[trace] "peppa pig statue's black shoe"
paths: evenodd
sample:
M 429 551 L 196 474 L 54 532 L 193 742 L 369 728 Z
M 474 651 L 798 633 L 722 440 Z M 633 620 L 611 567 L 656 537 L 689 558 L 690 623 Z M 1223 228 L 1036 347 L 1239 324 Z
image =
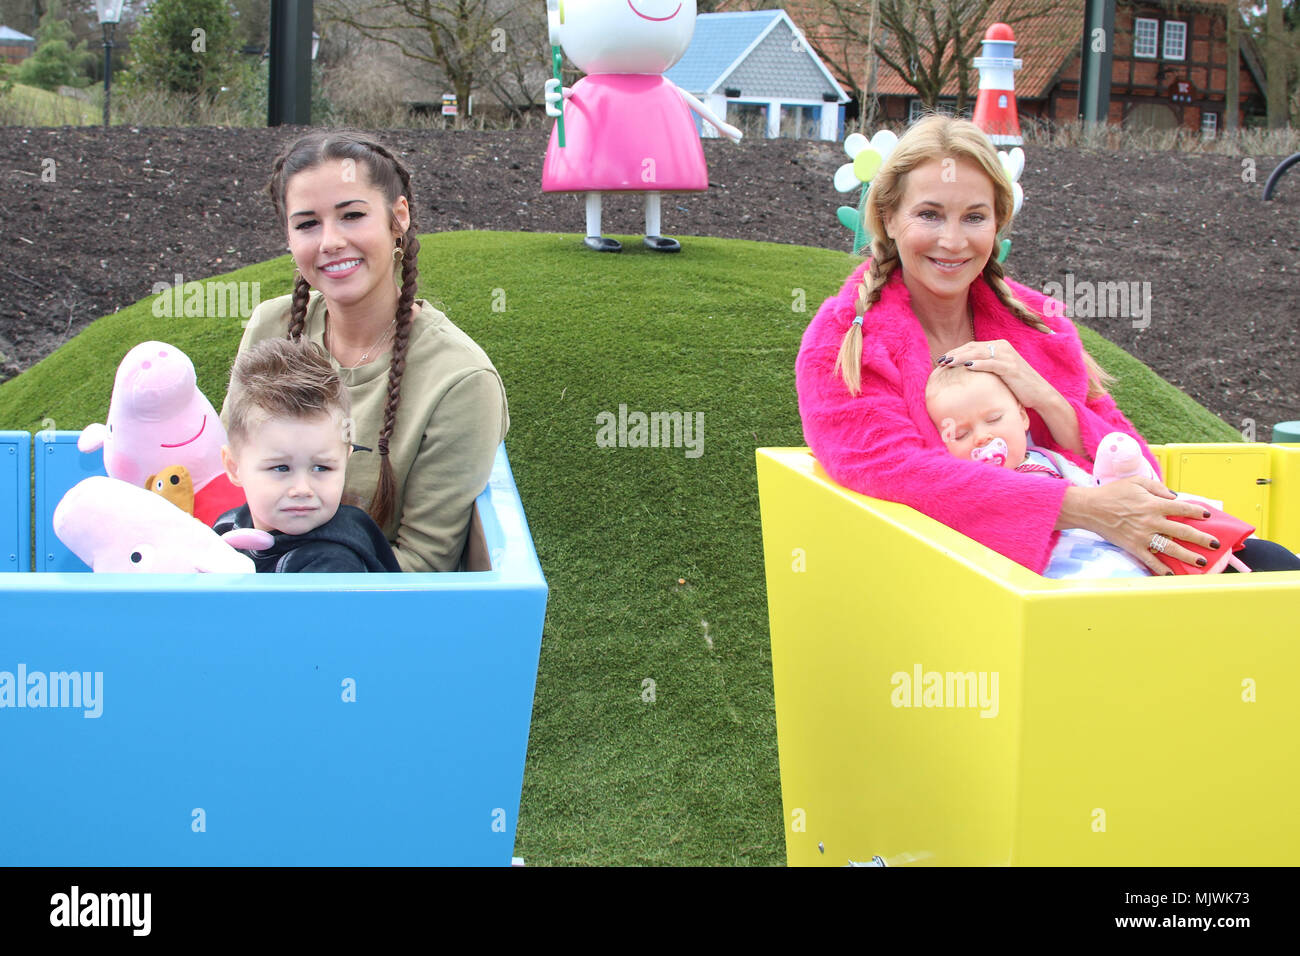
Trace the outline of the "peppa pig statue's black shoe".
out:
M 600 252 L 620 252 L 622 248 L 621 243 L 615 240 L 601 236 L 588 236 L 584 238 L 584 244 L 590 249 Z
M 646 236 L 644 240 L 645 246 L 656 251 L 668 253 L 675 253 L 681 251 L 681 245 L 677 240 L 660 236 Z

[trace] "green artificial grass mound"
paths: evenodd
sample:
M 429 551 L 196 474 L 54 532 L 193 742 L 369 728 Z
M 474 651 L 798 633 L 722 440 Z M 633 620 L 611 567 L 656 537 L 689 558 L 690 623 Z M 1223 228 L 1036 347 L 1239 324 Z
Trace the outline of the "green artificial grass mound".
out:
M 790 361 L 776 366 L 788 385 L 801 332 L 825 297 L 834 293 L 858 260 L 846 253 L 804 247 L 691 237 L 680 255 L 665 255 L 642 248 L 637 236 L 624 237 L 625 252 L 615 255 L 588 254 L 573 235 L 522 233 L 455 232 L 421 237 L 421 292 L 484 345 L 510 385 L 511 363 L 499 358 L 502 348 L 514 352 L 513 338 L 498 347 L 493 335 L 525 322 L 524 338 L 537 332 L 552 349 L 609 338 L 609 347 L 598 350 L 615 370 L 631 371 L 649 354 L 629 346 L 635 343 L 670 352 L 689 343 L 707 365 L 725 355 L 790 353 Z M 34 368 L 0 385 L 0 422 L 7 428 L 39 430 L 48 419 L 72 430 L 103 419 L 117 363 L 134 344 L 151 339 L 175 344 L 193 359 L 202 391 L 219 407 L 242 328 L 240 316 L 157 316 L 152 296 L 97 321 Z M 1084 327 L 1084 344 L 1119 381 L 1112 390 L 1120 406 L 1149 441 L 1240 441 L 1238 433 L 1119 348 Z M 213 283 L 248 283 L 264 300 L 290 292 L 291 260 L 286 256 L 204 280 Z M 767 392 L 767 384 L 749 381 L 745 393 Z M 580 320 L 597 323 L 590 331 Z
M 784 850 L 754 448 L 802 445 L 793 366 L 803 331 L 824 298 L 836 292 L 857 260 L 846 253 L 784 245 L 687 237 L 680 255 L 655 254 L 628 236 L 622 255 L 593 254 L 574 235 L 461 232 L 421 237 L 422 293 L 486 349 L 505 381 L 512 424 L 506 444 L 550 591 L 516 852 L 532 864 L 781 864 Z M 195 363 L 200 387 L 218 408 L 241 333 L 239 318 L 158 318 L 149 299 L 97 321 L 50 357 L 0 388 L 0 427 L 76 429 L 104 418 L 117 362 L 134 345 L 153 338 L 183 349 Z M 1114 395 L 1138 429 L 1153 442 L 1240 440 L 1233 430 L 1117 348 L 1085 330 L 1086 345 L 1119 380 Z M 688 447 L 603 447 L 601 422 L 633 413 L 675 412 L 702 424 L 700 455 Z M 259 282 L 262 299 L 288 293 L 292 266 L 287 256 L 221 276 L 221 281 Z

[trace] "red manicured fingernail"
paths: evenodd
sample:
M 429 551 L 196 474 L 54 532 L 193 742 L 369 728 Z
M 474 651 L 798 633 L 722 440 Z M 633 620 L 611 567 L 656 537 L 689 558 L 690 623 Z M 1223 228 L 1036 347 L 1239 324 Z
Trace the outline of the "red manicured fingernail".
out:
M 1216 550 L 1220 548 L 1220 544 L 1217 540 L 1213 540 L 1210 545 L 1211 549 L 1215 549 Z
M 1198 557 L 1196 562 L 1199 567 L 1205 567 L 1207 563 L 1206 559 L 1203 557 Z
M 1210 518 L 1210 512 L 1204 510 L 1203 514 L 1203 518 L 1207 519 Z

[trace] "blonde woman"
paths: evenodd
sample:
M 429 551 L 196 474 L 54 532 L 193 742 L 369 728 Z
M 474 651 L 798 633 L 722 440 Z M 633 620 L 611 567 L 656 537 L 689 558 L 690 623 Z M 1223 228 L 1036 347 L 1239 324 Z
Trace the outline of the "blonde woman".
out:
M 1083 349 L 1076 329 L 1044 295 L 1007 279 L 993 251 L 1012 218 L 1013 192 L 989 138 L 969 121 L 932 115 L 908 130 L 871 184 L 865 212 L 872 239 L 870 260 L 854 271 L 838 295 L 826 300 L 805 333 L 797 362 L 797 387 L 805 439 L 831 478 L 854 491 L 910 505 L 1038 573 L 1047 569 L 1060 529 L 1084 527 L 1125 550 L 1157 574 L 1171 573 L 1155 556 L 1158 550 L 1193 564 L 1198 557 L 1179 542 L 1218 548 L 1211 535 L 1169 519 L 1173 516 L 1203 517 L 1203 509 L 1177 499 L 1158 481 L 1137 477 L 1088 488 L 952 457 L 927 412 L 924 389 L 933 367 L 943 364 L 998 374 L 1028 413 L 1032 440 L 1089 471 L 1100 438 L 1116 430 L 1133 436 L 1159 475 L 1159 467 L 1144 441 L 1105 390 L 1108 377 Z M 1252 541 L 1261 553 L 1238 552 L 1252 569 L 1300 566 L 1285 548 Z

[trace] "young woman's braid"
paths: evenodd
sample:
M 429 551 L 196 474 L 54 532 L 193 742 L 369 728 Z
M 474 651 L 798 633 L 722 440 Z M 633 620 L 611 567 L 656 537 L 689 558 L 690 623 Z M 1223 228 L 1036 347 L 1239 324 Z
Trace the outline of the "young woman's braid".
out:
M 886 236 L 875 236 L 871 246 L 872 253 L 870 265 L 860 286 L 856 306 L 856 315 L 863 316 L 879 301 L 888 278 L 900 261 L 896 243 Z M 840 375 L 852 395 L 857 395 L 860 390 L 860 382 L 863 336 L 863 327 L 855 321 L 851 324 L 842 341 L 835 367 L 835 374 Z
M 288 330 L 288 339 L 299 341 L 304 333 L 307 309 L 311 287 L 305 278 L 299 273 L 295 271 L 295 279 L 291 302 L 290 320 Z
M 307 305 L 311 287 L 304 277 L 295 269 L 294 287 L 292 294 L 288 338 L 295 341 L 300 340 L 304 331 Z M 273 165 L 272 174 L 266 188 L 283 226 L 287 228 L 287 219 L 283 203 L 284 181 L 285 176 L 284 167 L 290 154 L 287 150 L 277 157 Z
M 401 249 L 402 280 L 396 310 L 396 326 L 388 379 L 388 392 L 377 450 L 381 457 L 378 483 L 369 514 L 382 529 L 389 521 L 396 506 L 396 481 L 389 457 L 389 445 L 401 399 L 401 383 L 405 368 L 411 329 L 411 315 L 417 289 L 419 240 L 416 235 L 416 224 L 409 173 L 393 155 L 377 143 L 371 148 L 386 159 L 400 178 L 402 191 L 410 206 L 410 223 L 397 248 Z

